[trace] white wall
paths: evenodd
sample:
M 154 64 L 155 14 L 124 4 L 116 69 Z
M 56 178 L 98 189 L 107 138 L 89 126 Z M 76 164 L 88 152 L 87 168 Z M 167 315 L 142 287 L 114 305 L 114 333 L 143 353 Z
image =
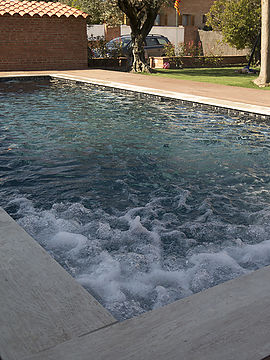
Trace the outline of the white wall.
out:
M 176 44 L 183 43 L 184 41 L 184 27 L 182 26 L 177 27 L 167 26 L 153 26 L 153 27 L 150 32 L 150 34 L 155 34 L 162 35 L 168 38 L 171 43 Z M 130 27 L 126 25 L 121 25 L 121 35 L 126 35 L 130 34 Z
M 87 36 L 89 40 L 92 37 L 98 37 L 105 36 L 105 25 L 103 24 L 98 24 L 94 25 L 87 25 Z
M 168 38 L 171 43 L 176 44 L 184 42 L 184 27 L 182 26 L 177 27 L 167 26 L 155 26 L 151 29 L 150 34 L 155 34 L 162 35 Z M 101 36 L 105 36 L 105 26 L 106 25 L 103 24 L 99 25 L 87 25 L 87 36 L 89 40 L 92 36 L 94 37 Z M 130 33 L 130 27 L 126 25 L 121 25 L 121 35 L 129 35 Z

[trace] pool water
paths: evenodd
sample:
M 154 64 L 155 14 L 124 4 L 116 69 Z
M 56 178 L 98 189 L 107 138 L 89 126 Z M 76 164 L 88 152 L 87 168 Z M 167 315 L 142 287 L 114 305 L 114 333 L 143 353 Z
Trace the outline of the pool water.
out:
M 14 81 L 0 83 L 0 205 L 12 216 L 74 277 L 119 320 L 132 317 L 270 264 L 270 129 L 268 124 L 197 111 L 170 103 L 138 99 L 132 95 L 116 95 L 111 92 L 71 83 L 45 80 L 20 82 Z

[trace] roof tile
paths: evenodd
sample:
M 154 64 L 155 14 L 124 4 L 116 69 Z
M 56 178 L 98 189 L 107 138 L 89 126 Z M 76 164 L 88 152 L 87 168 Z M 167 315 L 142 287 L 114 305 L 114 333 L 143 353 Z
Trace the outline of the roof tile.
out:
M 70 7 L 64 4 L 51 2 L 46 2 L 30 1 L 8 0 L 0 0 L 0 15 L 4 15 L 6 14 L 10 15 L 19 14 L 20 16 L 29 15 L 31 16 L 38 15 L 41 17 L 45 15 L 50 16 L 59 16 L 57 17 L 63 16 L 70 17 L 70 16 L 86 18 L 88 15 L 80 10 Z

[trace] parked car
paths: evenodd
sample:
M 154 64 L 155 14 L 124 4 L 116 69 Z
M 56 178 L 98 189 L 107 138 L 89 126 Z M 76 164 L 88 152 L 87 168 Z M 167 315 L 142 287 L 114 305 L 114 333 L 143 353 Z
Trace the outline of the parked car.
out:
M 165 45 L 170 44 L 169 39 L 162 35 L 147 35 L 144 46 L 145 54 L 146 58 L 153 57 L 164 56 L 165 49 Z M 132 45 L 131 40 L 131 35 L 124 35 L 113 39 L 106 44 L 108 51 L 112 54 L 117 53 L 123 56 L 130 56 L 132 51 L 131 46 Z

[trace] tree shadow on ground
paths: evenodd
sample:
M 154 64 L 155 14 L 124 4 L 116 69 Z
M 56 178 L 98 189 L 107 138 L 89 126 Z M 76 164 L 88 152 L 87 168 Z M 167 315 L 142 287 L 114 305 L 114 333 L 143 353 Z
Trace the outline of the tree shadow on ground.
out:
M 157 70 L 156 72 L 161 74 L 174 75 L 172 76 L 182 75 L 207 77 L 235 77 L 246 76 L 255 75 L 253 74 L 242 74 L 237 71 L 240 69 L 232 68 L 198 68 L 194 69 L 188 68 L 190 69 L 179 69 L 161 70 Z

